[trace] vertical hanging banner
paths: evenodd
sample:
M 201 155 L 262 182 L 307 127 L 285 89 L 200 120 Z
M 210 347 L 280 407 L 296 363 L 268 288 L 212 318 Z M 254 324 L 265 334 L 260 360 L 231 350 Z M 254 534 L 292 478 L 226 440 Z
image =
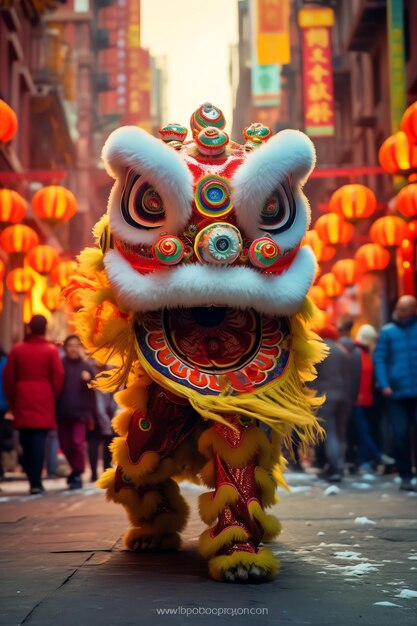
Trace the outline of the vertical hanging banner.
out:
M 404 17 L 403 0 L 388 0 L 387 5 L 387 20 L 389 63 L 390 106 L 391 122 L 391 132 L 394 133 L 400 130 L 400 124 L 401 118 L 406 108 L 406 87 L 405 64 L 404 29 Z
M 310 8 L 300 10 L 298 14 L 298 23 L 302 30 L 303 97 L 304 111 L 304 127 L 307 134 L 313 137 L 330 137 L 334 135 L 334 105 L 331 36 L 331 28 L 334 23 L 334 11 L 329 8 Z
M 251 72 L 252 105 L 255 107 L 277 107 L 280 102 L 280 66 L 276 64 L 264 65 L 259 65 L 253 64 Z
M 128 0 L 127 9 L 127 21 L 128 25 L 127 30 L 127 46 L 131 48 L 139 48 L 141 44 L 140 29 L 140 17 L 141 13 L 140 0 Z
M 290 64 L 290 0 L 255 0 L 256 28 L 256 41 L 257 61 L 258 65 L 285 64 Z

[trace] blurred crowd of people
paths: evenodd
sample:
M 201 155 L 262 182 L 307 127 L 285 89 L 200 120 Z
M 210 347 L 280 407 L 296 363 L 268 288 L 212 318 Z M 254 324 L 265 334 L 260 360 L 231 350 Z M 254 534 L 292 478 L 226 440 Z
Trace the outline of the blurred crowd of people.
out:
M 340 482 L 348 466 L 353 473 L 368 474 L 378 469 L 388 472 L 397 471 L 401 479 L 400 489 L 408 491 L 413 491 L 413 465 L 416 461 L 417 400 L 417 299 L 411 296 L 403 296 L 398 300 L 391 322 L 382 327 L 379 335 L 374 327 L 366 323 L 360 327 L 352 337 L 353 320 L 344 319 L 337 326 L 330 326 L 320 329 L 319 333 L 329 350 L 327 358 L 316 367 L 318 375 L 312 386 L 327 398 L 319 410 L 319 417 L 327 435 L 316 451 L 316 464 L 322 471 L 322 476 L 330 482 Z
M 318 331 L 328 348 L 328 357 L 317 366 L 317 378 L 311 385 L 326 399 L 319 410 L 319 418 L 327 436 L 316 448 L 313 462 L 322 477 L 331 482 L 340 482 L 347 471 L 365 475 L 375 471 L 399 473 L 402 490 L 413 490 L 413 467 L 416 463 L 417 399 L 417 300 L 411 296 L 403 296 L 397 302 L 392 321 L 384 326 L 379 333 L 369 324 L 362 325 L 353 334 L 354 320 L 342 319 L 337 326 L 328 326 Z M 112 394 L 99 392 L 89 384 L 102 368 L 86 355 L 77 335 L 69 335 L 61 346 L 54 345 L 45 339 L 47 322 L 43 316 L 35 315 L 31 320 L 25 341 L 14 346 L 8 356 L 0 351 L 0 456 L 16 448 L 16 430 L 22 455 L 20 461 L 29 481 L 31 494 L 43 493 L 42 476 L 58 477 L 57 457 L 59 448 L 64 454 L 69 467 L 67 478 L 69 489 L 82 489 L 87 457 L 91 468 L 90 481 L 96 481 L 100 450 L 103 470 L 112 465 L 109 447 L 114 434 L 110 423 L 118 408 Z M 293 468 L 304 469 L 295 440 Z M 0 478 L 5 474 L 0 460 Z
M 20 462 L 29 481 L 31 494 L 41 494 L 44 490 L 42 476 L 46 473 L 49 478 L 58 477 L 58 450 L 62 450 L 70 470 L 67 477 L 68 489 L 79 489 L 83 487 L 82 477 L 85 471 L 88 456 L 91 472 L 90 480 L 96 482 L 100 448 L 102 452 L 103 469 L 111 466 L 109 445 L 114 435 L 111 422 L 117 407 L 112 394 L 104 394 L 91 387 L 91 382 L 100 369 L 85 353 L 77 335 L 69 335 L 61 347 L 46 341 L 47 320 L 43 316 L 35 315 L 30 323 L 25 341 L 14 346 L 8 355 L 1 354 L 0 365 L 3 383 L 0 387 L 1 430 L 0 435 L 0 450 L 7 453 L 15 447 L 16 441 L 12 431 L 18 431 L 18 442 L 21 452 Z M 3 476 L 3 466 L 0 471 Z

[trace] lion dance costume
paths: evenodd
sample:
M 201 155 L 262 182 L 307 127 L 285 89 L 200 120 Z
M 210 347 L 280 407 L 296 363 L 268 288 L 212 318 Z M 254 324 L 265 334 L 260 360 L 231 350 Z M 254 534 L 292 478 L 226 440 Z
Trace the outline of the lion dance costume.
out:
M 104 166 L 115 181 L 109 200 L 107 213 L 94 228 L 98 247 L 85 249 L 79 257 L 79 269 L 67 289 L 67 296 L 82 304 L 76 315 L 81 340 L 97 360 L 114 366 L 96 382 L 100 389 L 120 389 L 117 400 L 125 408 L 113 421 L 117 435 L 111 446 L 115 468 L 106 470 L 99 481 L 109 500 L 122 504 L 132 525 L 123 538 L 126 546 L 135 551 L 178 549 L 189 510 L 176 481 L 184 477 L 202 482 L 212 489 L 198 500 L 202 520 L 210 526 L 200 537 L 200 552 L 209 562 L 209 574 L 216 580 L 236 581 L 271 578 L 279 567 L 273 555 L 264 545 L 281 531 L 278 519 L 264 511 L 276 501 L 276 484 L 283 485 L 281 447 L 290 447 L 294 434 L 304 443 L 312 442 L 321 431 L 313 412 L 321 401 L 305 384 L 316 376 L 314 366 L 323 356 L 321 344 L 310 328 L 316 311 L 306 295 L 314 277 L 316 265 L 311 249 L 301 244 L 310 219 L 308 203 L 301 189 L 314 165 L 315 155 L 311 141 L 300 131 L 285 130 L 273 136 L 269 128 L 255 123 L 244 130 L 245 145 L 230 142 L 221 110 L 206 102 L 191 115 L 192 141 L 185 141 L 187 129 L 176 123 L 160 128 L 160 140 L 135 127 L 122 127 L 111 134 L 103 149 Z

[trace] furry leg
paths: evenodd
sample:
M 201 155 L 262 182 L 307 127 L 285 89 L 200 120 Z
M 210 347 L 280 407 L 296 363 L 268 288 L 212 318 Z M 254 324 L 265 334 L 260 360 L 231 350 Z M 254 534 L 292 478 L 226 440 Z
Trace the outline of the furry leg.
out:
M 208 484 L 215 487 L 215 491 L 200 496 L 200 513 L 203 520 L 210 525 L 217 517 L 217 523 L 202 534 L 200 538 L 200 553 L 209 560 L 209 571 L 212 578 L 232 582 L 269 579 L 278 571 L 278 564 L 273 555 L 265 548 L 259 548 L 259 542 L 274 538 L 280 531 L 280 524 L 274 516 L 265 513 L 264 507 L 269 506 L 275 501 L 276 482 L 267 474 L 273 463 L 272 454 L 272 446 L 264 432 L 256 426 L 255 421 L 230 416 L 229 421 L 237 428 L 237 432 L 217 422 L 202 434 L 199 441 L 199 450 L 210 460 L 203 470 L 202 475 Z
M 155 484 L 144 484 L 137 487 L 123 475 L 122 471 L 120 467 L 116 469 L 108 469 L 99 481 L 99 486 L 107 488 L 107 499 L 122 504 L 133 527 L 124 534 L 124 543 L 129 550 L 140 551 L 177 550 L 180 546 L 180 533 L 186 525 L 189 512 L 189 507 L 181 495 L 177 483 L 170 478 Z

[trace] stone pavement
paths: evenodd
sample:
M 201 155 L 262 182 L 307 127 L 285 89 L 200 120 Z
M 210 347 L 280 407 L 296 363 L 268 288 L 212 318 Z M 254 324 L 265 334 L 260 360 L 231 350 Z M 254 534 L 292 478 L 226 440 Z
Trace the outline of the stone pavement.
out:
M 45 481 L 49 491 L 43 496 L 27 496 L 25 482 L 2 482 L 0 497 L 1 594 L 0 603 L 0 625 L 57 626 L 96 626 L 233 624 L 345 626 L 360 624 L 365 626 L 406 625 L 417 624 L 417 494 L 402 493 L 392 478 L 346 479 L 339 490 L 327 486 L 312 475 L 291 474 L 288 479 L 293 488 L 292 494 L 282 493 L 280 503 L 275 509 L 283 524 L 282 536 L 271 547 L 281 560 L 281 573 L 274 581 L 265 584 L 232 585 L 208 580 L 205 563 L 197 553 L 197 538 L 204 527 L 197 515 L 197 498 L 202 489 L 190 484 L 183 484 L 183 491 L 192 506 L 192 516 L 185 532 L 183 550 L 175 554 L 140 555 L 124 551 L 120 539 L 127 525 L 123 508 L 105 502 L 103 494 L 90 485 L 79 493 L 65 491 L 65 480 Z

